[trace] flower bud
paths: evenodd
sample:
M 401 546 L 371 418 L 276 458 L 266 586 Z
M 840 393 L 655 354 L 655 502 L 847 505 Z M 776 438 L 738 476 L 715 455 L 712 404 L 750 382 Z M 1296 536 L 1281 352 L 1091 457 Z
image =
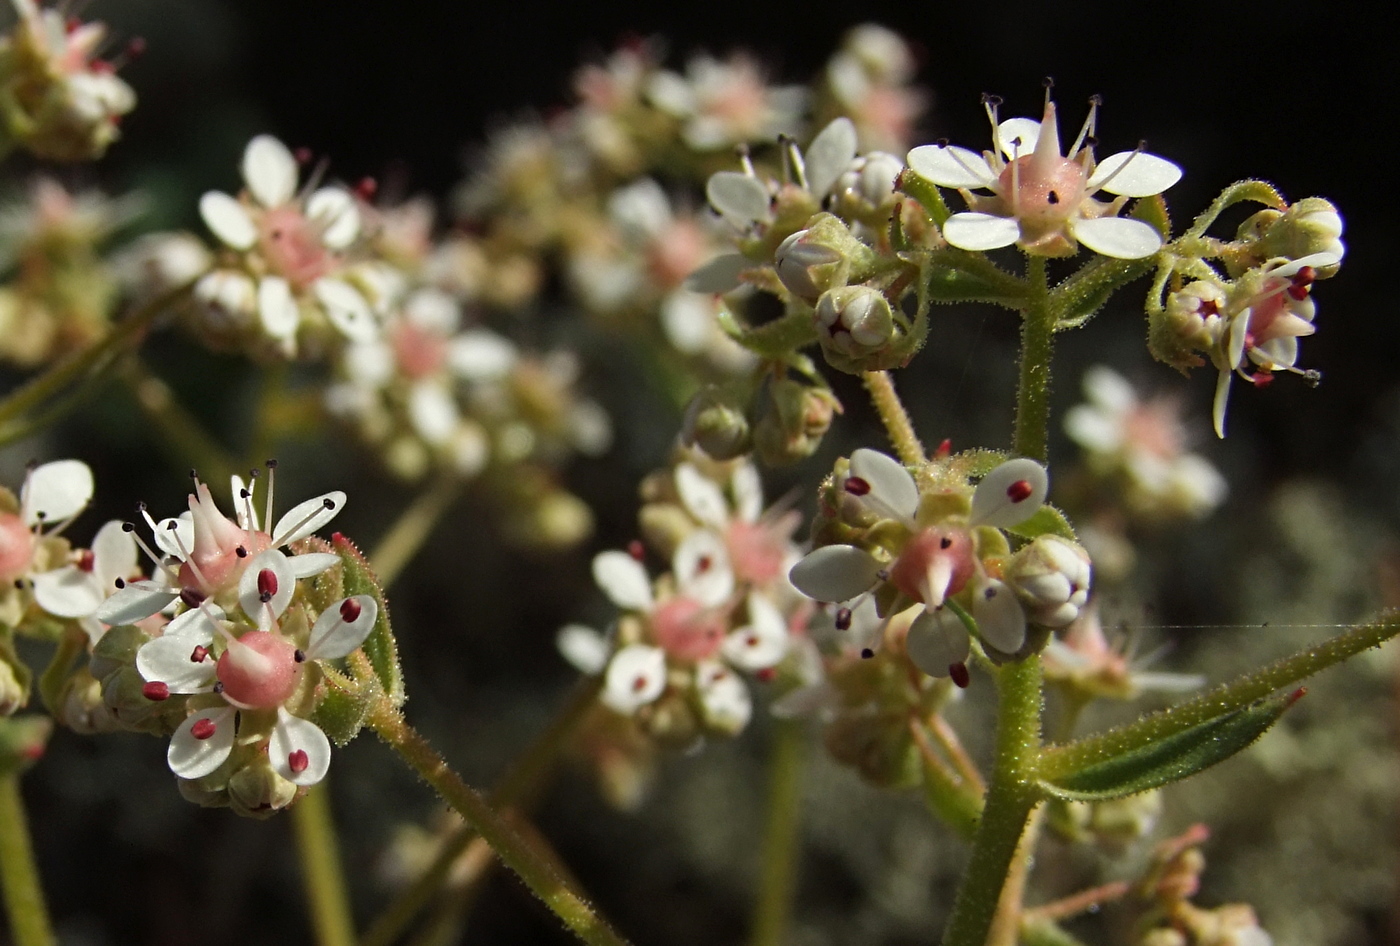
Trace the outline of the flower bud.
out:
M 1077 544 L 1053 535 L 1041 535 L 1016 553 L 1007 565 L 1004 577 L 1026 609 L 1029 621 L 1050 628 L 1064 628 L 1077 618 L 1088 597 L 1091 575 L 1091 566 L 1088 554 Z
M 43 715 L 28 715 L 23 717 L 0 719 L 0 775 L 7 775 L 27 769 L 43 756 L 53 728 L 52 720 Z
M 1226 332 L 1226 322 L 1223 315 L 1228 301 L 1224 288 L 1211 280 L 1195 280 L 1179 290 L 1169 293 L 1163 311 L 1152 313 L 1149 318 L 1149 348 L 1155 358 L 1184 372 L 1203 363 L 1197 352 L 1213 350 Z
M 1345 244 L 1339 239 L 1345 226 L 1334 205 L 1325 199 L 1313 197 L 1297 201 L 1282 212 L 1270 209 L 1260 211 L 1241 224 L 1237 239 L 1254 243 L 1249 252 L 1260 262 L 1279 257 L 1296 260 L 1318 253 L 1328 253 L 1340 259 L 1345 255 Z M 1339 264 L 1316 268 L 1316 279 L 1329 278 L 1339 270 Z
M 163 735 L 172 734 L 184 717 L 183 705 L 186 701 L 179 697 L 163 699 L 152 699 L 145 680 L 133 666 L 125 666 L 103 678 L 101 691 L 104 704 L 111 712 L 113 720 L 120 728 Z
M 813 304 L 828 289 L 846 285 L 853 267 L 865 267 L 873 257 L 872 250 L 853 235 L 845 222 L 829 213 L 820 213 L 812 218 L 809 226 L 788 236 L 775 251 L 775 271 L 785 287 L 797 297 Z
M 278 774 L 272 767 L 266 753 L 256 753 L 250 761 L 231 775 L 227 785 L 227 804 L 236 813 L 242 816 L 263 819 L 290 805 L 298 796 L 298 786 Z
M 7 655 L 0 651 L 0 717 L 9 717 L 28 703 L 29 687 L 23 682 L 16 666 Z
M 862 362 L 880 354 L 896 338 L 896 329 L 890 304 L 878 290 L 865 286 L 848 286 L 827 291 L 819 299 L 815 311 L 820 343 L 833 367 L 852 372 L 869 370 L 860 366 Z
M 831 211 L 839 215 L 862 220 L 869 223 L 886 222 L 895 201 L 895 182 L 905 168 L 903 162 L 892 154 L 876 151 L 856 158 L 838 178 L 832 189 Z
M 756 449 L 763 462 L 769 465 L 781 465 L 796 462 L 809 456 L 816 450 L 829 427 L 834 415 L 841 412 L 840 403 L 828 390 L 810 387 L 788 378 L 771 383 L 768 393 L 770 404 L 755 429 L 754 439 Z
M 70 676 L 61 689 L 54 719 L 76 732 L 85 735 L 121 730 L 120 721 L 104 703 L 101 686 L 85 667 Z
M 715 386 L 708 386 L 695 395 L 686 410 L 681 436 L 684 443 L 697 446 L 712 458 L 719 460 L 734 459 L 751 451 L 753 447 L 752 431 L 743 406 L 735 398 Z
M 94 646 L 89 665 L 89 671 L 94 678 L 103 683 L 108 677 L 122 669 L 134 667 L 137 652 L 141 646 L 150 641 L 151 637 L 138 627 L 133 625 L 123 625 L 109 628 Z

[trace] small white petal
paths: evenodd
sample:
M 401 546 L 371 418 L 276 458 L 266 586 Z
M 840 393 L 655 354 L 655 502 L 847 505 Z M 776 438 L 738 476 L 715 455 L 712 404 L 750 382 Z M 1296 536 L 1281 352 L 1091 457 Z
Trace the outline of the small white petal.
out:
M 1124 444 L 1125 436 L 1123 425 L 1118 417 L 1094 406 L 1081 404 L 1073 407 L 1066 413 L 1064 427 L 1067 434 L 1081 446 L 1090 452 L 1107 453 L 1117 450 Z
M 327 773 L 331 757 L 331 746 L 324 732 L 312 722 L 292 715 L 279 706 L 278 718 L 268 743 L 268 756 L 273 769 L 282 777 L 300 786 L 310 786 L 319 783 Z
M 1213 425 L 1218 438 L 1224 439 L 1226 412 L 1231 383 L 1233 376 L 1233 371 L 1223 369 L 1219 374 L 1213 402 Z
M 408 403 L 408 415 L 413 428 L 429 445 L 440 446 L 449 441 L 455 433 L 460 417 L 456 402 L 451 393 L 439 384 L 427 381 L 414 384 L 410 392 Z
M 245 150 L 242 161 L 242 176 L 254 198 L 265 208 L 275 208 L 287 203 L 295 192 L 298 175 L 298 167 L 294 157 L 281 141 L 271 135 L 258 135 L 251 140 Z
M 246 210 L 237 200 L 222 192 L 210 191 L 201 196 L 199 211 L 208 229 L 224 244 L 236 250 L 249 250 L 257 240 L 257 228 Z
M 999 465 L 985 476 L 974 491 L 970 520 L 972 524 L 1006 528 L 1020 524 L 1036 512 L 1043 503 L 1048 492 L 1048 474 L 1041 464 L 1028 458 L 1015 458 Z
M 331 521 L 344 507 L 348 497 L 343 491 L 335 490 L 302 502 L 293 507 L 279 519 L 272 533 L 274 546 L 284 546 L 311 535 Z
M 964 212 L 952 215 L 944 224 L 943 235 L 951 245 L 968 251 L 984 251 L 1012 245 L 1020 238 L 1020 228 L 1015 218 L 997 216 L 983 213 Z
M 1033 119 L 1021 117 L 1004 120 L 998 127 L 998 138 L 1004 155 L 1008 158 L 1026 155 L 1034 151 L 1039 140 L 1041 123 Z
M 104 591 L 91 573 L 71 565 L 55 570 L 31 575 L 35 600 L 41 609 L 54 616 L 64 618 L 75 618 L 91 616 L 104 599 Z
M 234 708 L 228 706 L 198 711 L 190 715 L 173 734 L 167 755 L 169 767 L 176 776 L 186 779 L 197 779 L 214 772 L 228 757 L 235 741 Z M 201 722 L 214 725 L 213 733 L 204 739 L 195 738 L 191 730 Z
M 804 153 L 806 177 L 810 193 L 819 199 L 830 191 L 836 181 L 856 157 L 858 145 L 857 130 L 849 118 L 839 117 L 831 122 L 817 134 Z
M 906 639 L 906 650 L 912 662 L 924 673 L 936 677 L 948 677 L 952 666 L 966 661 L 970 654 L 970 637 L 964 624 L 948 606 L 934 611 L 924 611 L 910 625 Z
M 261 627 L 268 623 L 269 608 L 272 617 L 280 616 L 290 603 L 296 588 L 296 580 L 286 556 L 275 548 L 262 552 L 249 561 L 239 581 L 238 600 L 245 615 Z M 259 586 L 259 578 L 264 571 L 270 572 L 276 587 L 267 601 L 262 601 Z
M 469 381 L 488 381 L 498 379 L 509 373 L 518 361 L 518 352 L 515 345 L 504 337 L 486 329 L 473 329 L 461 333 L 450 340 L 448 352 L 448 364 L 457 375 Z
M 21 507 L 23 520 L 31 527 L 42 522 L 54 524 L 70 518 L 86 507 L 93 495 L 94 483 L 91 470 L 83 461 L 68 459 L 45 463 L 34 468 L 26 478 L 21 489 Z
M 292 573 L 297 579 L 301 579 L 318 575 L 334 566 L 340 562 L 340 557 L 332 553 L 317 553 L 313 552 L 289 556 L 289 563 Z
M 367 342 L 374 340 L 378 335 L 378 328 L 368 303 L 358 291 L 342 280 L 327 277 L 319 279 L 313 284 L 313 292 L 324 309 L 329 320 L 339 331 L 352 341 Z
M 138 572 L 139 553 L 133 536 L 125 530 L 123 521 L 111 520 L 98 531 L 92 542 L 93 562 L 91 575 L 105 596 L 107 590 L 112 588 L 116 579 L 130 577 Z
M 997 176 L 981 155 L 967 149 L 955 146 L 924 145 L 913 149 L 907 155 L 908 166 L 919 176 L 940 186 L 954 188 L 990 188 Z
M 706 723 L 731 735 L 739 733 L 746 726 L 752 715 L 752 699 L 743 681 L 734 673 L 717 662 L 707 661 L 696 666 L 696 678 Z
M 1157 230 L 1145 222 L 1129 218 L 1111 217 L 1102 217 L 1093 219 L 1070 219 L 1069 228 L 1074 238 L 1091 250 L 1104 256 L 1120 259 L 1140 259 L 1156 253 L 1162 245 L 1162 239 Z
M 654 607 L 650 579 L 645 568 L 628 554 L 621 551 L 605 551 L 594 557 L 592 565 L 592 571 L 595 582 L 618 608 L 648 612 Z
M 169 517 L 157 522 L 143 509 L 142 514 L 151 530 L 157 547 L 167 555 L 181 561 L 185 560 L 185 551 L 193 549 L 194 539 L 194 526 L 191 512 L 186 511 L 178 517 Z
M 796 588 L 808 597 L 825 602 L 842 602 L 847 601 L 871 589 L 879 581 L 880 563 L 867 552 L 850 545 L 830 545 L 816 549 L 807 555 L 790 570 L 789 579 Z
M 729 292 L 740 284 L 740 274 L 753 264 L 742 254 L 723 254 L 710 260 L 689 275 L 683 283 L 683 288 L 691 292 L 706 294 L 721 294 Z
M 780 612 L 767 598 L 752 592 L 748 597 L 749 624 L 728 634 L 721 646 L 721 654 L 733 665 L 748 672 L 772 667 L 781 662 L 788 653 L 790 640 L 787 624 Z
M 328 187 L 315 191 L 307 201 L 306 212 L 308 218 L 322 227 L 322 243 L 332 250 L 343 250 L 359 237 L 361 225 L 360 215 L 353 197 L 342 188 Z
M 741 225 L 751 222 L 767 220 L 770 214 L 770 196 L 766 187 L 755 178 L 739 172 L 722 171 L 711 175 L 706 186 L 706 195 L 711 205 L 724 216 Z
M 142 581 L 130 582 L 103 601 L 92 614 L 95 619 L 107 625 L 123 625 L 132 624 L 159 612 L 178 598 L 180 589 L 173 590 L 154 581 Z
M 1202 688 L 1208 680 L 1204 675 L 1183 674 L 1164 672 L 1134 672 L 1130 674 L 1130 682 L 1138 691 L 1171 694 L 1187 693 Z
M 1137 198 L 1160 194 L 1180 180 L 1183 172 L 1180 167 L 1165 159 L 1152 154 L 1137 152 L 1122 152 L 1110 156 L 1098 164 L 1087 183 L 1088 193 L 1101 189 L 1113 194 Z
M 896 516 L 902 520 L 910 518 L 916 513 L 920 501 L 919 492 L 914 478 L 901 463 L 888 455 L 878 451 L 862 448 L 853 452 L 850 459 L 850 475 L 863 480 L 870 486 L 870 491 L 865 498 L 866 502 L 876 501 L 883 504 Z
M 1123 413 L 1136 407 L 1138 400 L 1136 393 L 1131 384 L 1120 374 L 1112 369 L 1102 365 L 1096 365 L 1088 369 L 1085 373 L 1082 384 L 1083 391 L 1090 401 L 1099 406 L 1115 413 Z
M 258 308 L 260 320 L 265 331 L 275 339 L 289 339 L 295 336 L 300 320 L 300 314 L 289 284 L 284 278 L 276 276 L 265 276 L 258 282 Z
M 834 717 L 842 705 L 840 692 L 833 686 L 824 680 L 816 683 L 794 689 L 773 701 L 770 705 L 770 711 L 776 717 L 782 719 L 794 719 L 815 716 Z
M 998 580 L 989 580 L 974 589 L 972 615 L 977 623 L 980 636 L 994 648 L 1008 654 L 1017 652 L 1025 642 L 1026 632 L 1026 618 L 1024 610 L 1009 586 Z
M 197 660 L 198 648 L 208 649 L 214 637 L 214 624 L 200 608 L 185 613 L 194 616 L 197 623 L 184 623 L 179 632 L 168 632 L 144 644 L 137 651 L 135 665 L 142 678 L 149 682 L 165 682 L 171 693 L 184 694 L 206 691 L 215 681 L 218 664 L 212 655 L 205 654 L 202 660 Z
M 305 653 L 312 660 L 337 659 L 348 655 L 361 646 L 373 629 L 378 616 L 378 605 L 374 598 L 368 595 L 358 595 L 336 602 L 322 612 L 313 626 Z M 346 621 L 342 610 L 349 600 L 358 605 L 358 612 L 353 621 Z
M 676 487 L 680 498 L 687 511 L 704 525 L 723 530 L 730 518 L 729 506 L 718 484 L 706 477 L 691 463 L 681 463 L 676 467 L 674 475 Z
M 666 687 L 666 665 L 664 652 L 658 648 L 637 644 L 622 648 L 609 662 L 600 698 L 603 703 L 619 713 L 630 714 L 640 707 L 657 699 Z
M 735 510 L 740 521 L 748 523 L 756 522 L 762 514 L 763 504 L 763 491 L 761 479 L 756 467 L 745 459 L 738 464 L 731 476 L 731 488 L 735 501 Z
M 611 648 L 607 637 L 593 628 L 579 624 L 568 624 L 561 628 L 556 636 L 556 646 L 562 656 L 573 666 L 586 675 L 593 676 L 601 673 L 607 665 Z
M 672 568 L 681 594 L 706 606 L 717 606 L 727 601 L 734 588 L 734 577 L 726 544 L 721 536 L 707 529 L 695 529 L 677 547 L 673 555 Z

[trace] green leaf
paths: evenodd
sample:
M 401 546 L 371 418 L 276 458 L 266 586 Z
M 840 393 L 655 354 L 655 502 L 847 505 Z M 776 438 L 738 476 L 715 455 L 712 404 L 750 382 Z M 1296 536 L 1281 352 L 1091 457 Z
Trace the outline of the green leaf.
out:
M 1228 758 L 1250 745 L 1270 727 L 1306 691 L 1299 689 L 1291 693 L 1272 696 L 1145 745 L 1118 752 L 1110 752 L 1074 770 L 1039 779 L 1039 786 L 1051 796 L 1067 800 L 1100 801 L 1132 795 L 1184 779 Z
M 312 721 L 321 728 L 335 745 L 343 747 L 356 737 L 363 726 L 371 705 L 371 700 L 339 688 L 330 687 L 312 715 Z
M 1052 534 L 1071 541 L 1078 541 L 1074 531 L 1064 514 L 1054 506 L 1045 503 L 1036 513 L 1016 526 L 1008 527 L 1006 531 L 1023 538 L 1032 539 L 1042 535 Z
M 397 707 L 406 700 L 402 673 L 397 654 L 396 644 L 391 629 L 388 606 L 378 581 L 364 556 L 352 542 L 337 532 L 332 539 L 333 551 L 341 557 L 344 568 L 342 578 L 344 594 L 350 596 L 365 594 L 374 598 L 380 609 L 374 627 L 362 646 L 386 695 Z

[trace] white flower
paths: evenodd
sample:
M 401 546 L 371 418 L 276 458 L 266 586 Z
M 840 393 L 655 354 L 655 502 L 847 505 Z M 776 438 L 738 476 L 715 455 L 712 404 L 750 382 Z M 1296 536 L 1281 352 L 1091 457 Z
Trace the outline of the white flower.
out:
M 137 546 L 121 521 L 114 520 L 106 523 L 95 536 L 90 550 L 80 554 L 78 561 L 55 570 L 36 574 L 32 577 L 35 600 L 42 609 L 58 617 L 78 619 L 94 645 L 106 628 L 92 616 L 105 599 L 114 592 L 118 579 L 128 579 L 139 573 Z
M 1078 242 L 1103 255 L 1127 260 L 1150 256 L 1160 248 L 1163 238 L 1145 222 L 1115 216 L 1127 198 L 1157 195 L 1180 180 L 1181 170 L 1168 160 L 1140 151 L 1117 153 L 1096 164 L 1091 150 L 1098 101 L 1093 102 L 1088 120 L 1067 156 L 1062 154 L 1054 103 L 1047 99 L 1042 122 L 1021 118 L 998 122 L 996 99 L 988 99 L 987 108 L 993 127 L 993 149 L 980 154 L 947 144 L 924 145 L 908 152 L 908 164 L 915 173 L 940 186 L 960 189 L 971 211 L 952 215 L 943 226 L 944 237 L 954 246 L 971 251 L 984 251 L 1016 244 L 1029 253 L 1055 256 L 1072 255 Z M 1120 197 L 1108 205 L 1093 198 L 1101 190 Z M 993 197 L 974 197 L 969 189 L 991 190 Z
M 14 512 L 0 512 L 0 582 L 11 583 L 30 575 L 39 541 L 45 535 L 58 535 L 91 501 L 94 489 L 92 471 L 79 460 L 68 459 L 49 462 L 32 468 L 27 473 L 18 498 L 18 509 Z
M 682 137 L 689 146 L 700 151 L 713 151 L 746 141 L 770 139 L 797 131 L 807 92 L 800 87 L 768 87 L 755 62 L 744 55 L 733 55 L 726 63 L 702 54 L 689 61 L 685 77 L 670 71 L 657 71 L 650 76 L 646 88 L 647 96 L 655 106 L 683 121 Z
M 241 167 L 246 189 L 240 200 L 216 190 L 202 195 L 199 212 L 210 230 L 229 248 L 244 253 L 258 252 L 266 272 L 257 282 L 257 310 L 264 333 L 292 348 L 301 323 L 303 306 L 319 311 L 341 334 L 354 341 L 368 341 L 379 332 L 370 300 L 341 274 L 344 254 L 361 236 L 361 218 L 353 195 L 340 187 L 322 187 L 307 196 L 296 191 L 299 174 L 296 160 L 283 143 L 269 135 L 258 135 L 246 146 Z

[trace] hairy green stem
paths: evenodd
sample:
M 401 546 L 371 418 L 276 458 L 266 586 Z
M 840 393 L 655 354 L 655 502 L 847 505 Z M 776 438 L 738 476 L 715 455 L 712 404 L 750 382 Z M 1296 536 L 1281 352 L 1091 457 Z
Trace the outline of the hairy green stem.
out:
M 749 941 L 751 946 L 781 946 L 785 942 L 792 911 L 800 858 L 800 819 L 807 734 L 801 722 L 777 721 L 770 761 L 770 779 L 765 830 L 762 846 L 762 868 L 759 891 Z
M 918 438 L 908 414 L 896 391 L 890 374 L 886 371 L 871 371 L 863 373 L 861 377 L 899 458 L 906 466 L 917 467 L 925 462 L 924 449 Z
M 602 681 L 602 677 L 592 677 L 582 682 L 553 722 L 522 754 L 505 774 L 490 795 L 491 804 L 496 807 L 520 805 L 528 809 L 550 773 L 563 749 L 567 746 L 596 700 Z M 466 857 L 473 841 L 479 841 L 479 836 L 471 824 L 465 824 L 445 840 L 433 861 L 423 873 L 399 893 L 372 923 L 361 939 L 360 946 L 388 946 L 398 938 L 435 894 L 442 890 L 454 867 Z
M 519 875 L 528 888 L 581 939 L 592 946 L 625 946 L 627 941 L 614 931 L 556 868 L 550 857 L 535 848 L 473 789 L 458 776 L 435 749 L 405 721 L 401 713 L 388 698 L 382 696 L 375 701 L 366 723 L 453 808 L 491 847 L 504 864 Z
M 20 772 L 10 771 L 0 775 L 0 876 L 11 937 L 16 946 L 57 946 L 45 903 L 42 885 L 36 864 L 20 787 Z
M 353 919 L 326 785 L 322 783 L 314 787 L 292 807 L 292 818 L 297 850 L 303 874 L 303 880 L 318 946 L 355 946 Z
M 1246 706 L 1275 692 L 1400 634 L 1400 612 L 1391 611 L 1375 622 L 1353 628 L 1338 636 L 1253 672 L 1186 702 L 1100 734 L 1063 745 L 1049 748 L 1042 752 L 1036 768 L 1039 776 L 1050 779 L 1076 770 L 1094 760 L 1149 745 Z
M 1007 664 L 997 671 L 998 716 L 994 763 L 983 813 L 974 838 L 973 848 L 955 900 L 952 915 L 942 941 L 944 946 L 984 946 L 996 915 L 1001 893 L 1028 820 L 1040 797 L 1034 781 L 1036 758 L 1040 748 L 1041 669 L 1038 655 Z
M 1042 257 L 1032 256 L 1028 258 L 1027 270 L 1030 292 L 1022 321 L 1019 377 L 1013 451 L 1018 455 L 1045 462 L 1048 458 L 1049 392 L 1056 315 L 1052 307 L 1047 279 L 1046 262 Z
M 441 476 L 406 508 L 369 556 L 382 587 L 387 588 L 398 576 L 420 549 L 444 514 L 457 498 L 464 484 L 460 477 L 446 474 Z

